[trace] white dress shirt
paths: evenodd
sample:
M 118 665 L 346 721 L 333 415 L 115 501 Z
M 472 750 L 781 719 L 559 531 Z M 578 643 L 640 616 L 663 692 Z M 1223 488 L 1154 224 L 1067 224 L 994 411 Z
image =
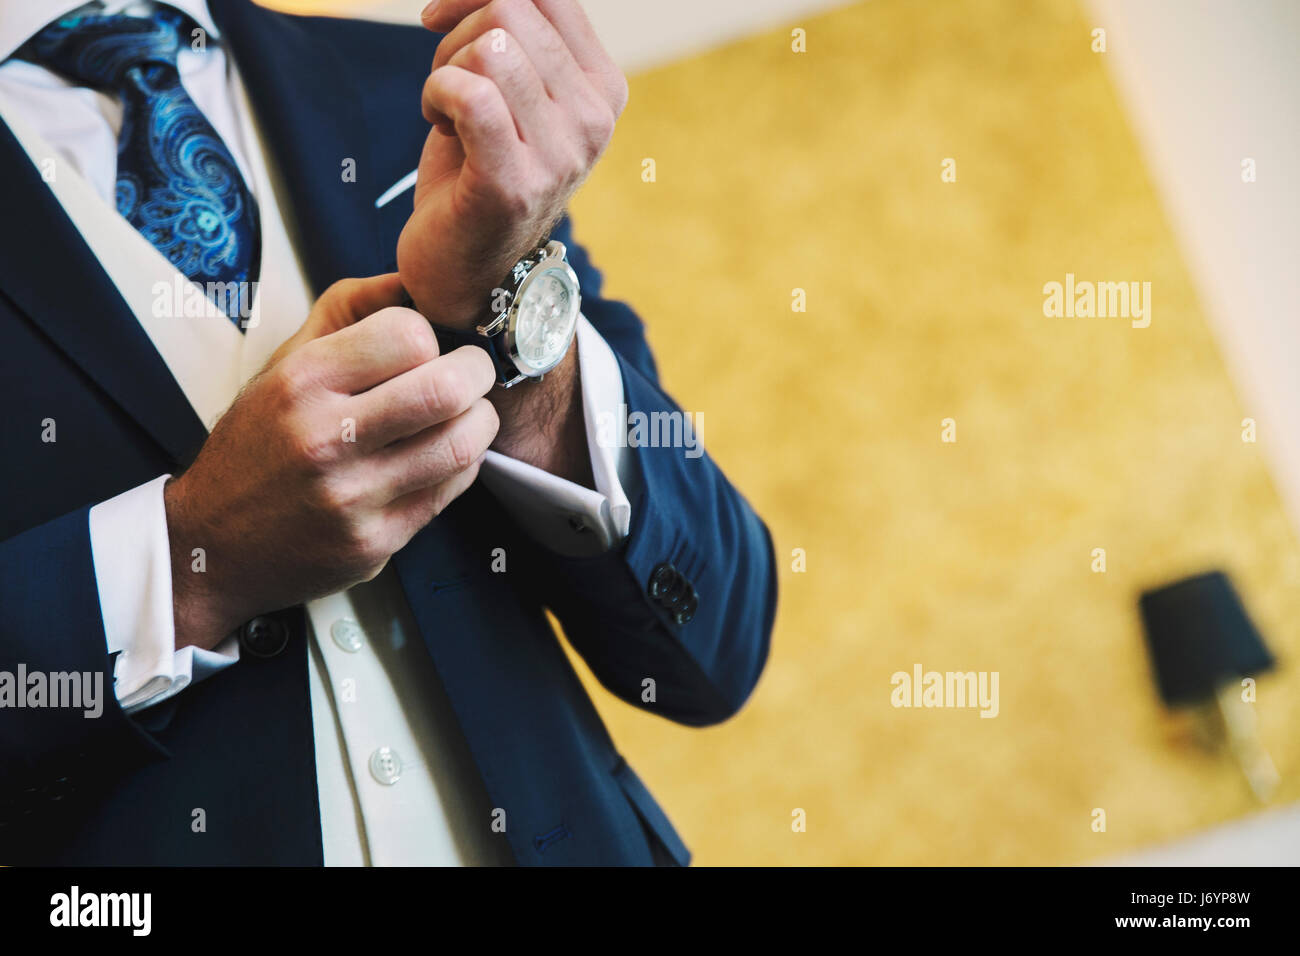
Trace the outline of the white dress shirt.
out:
M 187 280 L 113 208 L 117 145 L 123 110 L 115 97 L 70 83 L 39 65 L 7 58 L 43 25 L 83 4 L 77 0 L 0 0 L 0 112 L 156 346 L 199 418 L 210 428 L 280 343 L 298 329 L 312 305 L 309 287 L 280 210 L 283 171 L 270 166 L 244 87 L 202 0 L 171 0 L 208 33 L 204 50 L 181 46 L 177 66 L 185 88 L 228 147 L 258 204 L 262 240 L 260 282 L 246 333 L 213 307 L 204 316 L 180 318 L 159 303 L 164 288 L 184 289 Z M 395 574 L 390 568 L 375 580 L 306 604 L 310 634 L 309 673 L 325 862 L 329 865 L 448 865 L 502 862 L 502 841 L 489 839 L 490 814 L 477 775 Z M 169 540 L 160 477 L 90 509 L 91 544 L 108 649 L 118 652 L 115 692 L 129 712 L 156 704 L 238 661 L 240 647 L 233 635 L 212 651 L 175 647 Z M 631 514 L 625 490 L 630 462 L 618 443 L 597 441 L 599 412 L 619 408 L 624 396 L 617 361 L 600 335 L 580 317 L 576 344 L 595 490 L 584 488 L 516 460 L 489 451 L 480 477 L 518 522 L 547 547 L 572 556 L 608 549 L 626 536 Z M 106 12 L 147 13 L 148 2 L 125 0 L 106 4 Z

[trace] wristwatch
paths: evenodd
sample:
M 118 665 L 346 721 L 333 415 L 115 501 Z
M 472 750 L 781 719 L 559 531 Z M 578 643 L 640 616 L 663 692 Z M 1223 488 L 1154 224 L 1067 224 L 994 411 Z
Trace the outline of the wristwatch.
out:
M 562 361 L 574 338 L 581 302 L 579 283 L 576 275 L 567 262 L 565 245 L 553 240 L 539 247 L 515 265 L 505 287 L 494 290 L 493 298 L 483 322 L 470 331 L 431 324 L 443 353 L 469 343 L 484 348 L 492 359 L 498 372 L 497 383 L 505 389 L 529 379 L 539 379 Z

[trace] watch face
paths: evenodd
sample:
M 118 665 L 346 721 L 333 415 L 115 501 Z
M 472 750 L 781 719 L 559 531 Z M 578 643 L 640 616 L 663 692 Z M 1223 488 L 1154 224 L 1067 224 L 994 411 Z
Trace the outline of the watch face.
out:
M 522 373 L 533 376 L 540 375 L 557 365 L 566 352 L 575 329 L 580 307 L 580 297 L 576 276 L 563 260 L 551 260 L 528 276 L 517 293 L 513 306 L 514 315 L 509 330 L 510 355 Z

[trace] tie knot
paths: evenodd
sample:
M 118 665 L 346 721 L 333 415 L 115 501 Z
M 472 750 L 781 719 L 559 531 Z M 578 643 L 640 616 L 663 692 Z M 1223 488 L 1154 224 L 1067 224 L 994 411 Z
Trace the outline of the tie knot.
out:
M 100 88 L 117 89 L 127 84 L 130 71 L 137 68 L 147 71 L 152 67 L 175 67 L 182 31 L 190 22 L 188 17 L 176 10 L 160 6 L 147 16 L 84 14 L 72 13 L 49 24 L 27 41 L 15 56 L 44 66 L 80 84 Z

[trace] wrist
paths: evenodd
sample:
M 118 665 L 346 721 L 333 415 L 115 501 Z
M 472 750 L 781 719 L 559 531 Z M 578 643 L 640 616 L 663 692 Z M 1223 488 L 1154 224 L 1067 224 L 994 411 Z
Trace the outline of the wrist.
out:
M 164 487 L 164 503 L 167 521 L 172 573 L 172 596 L 176 649 L 191 645 L 207 649 L 215 647 L 241 623 L 241 618 L 222 596 L 212 573 L 208 570 L 208 562 L 213 556 L 210 546 L 195 545 L 204 537 L 200 532 L 201 525 L 191 506 L 183 476 L 167 481 Z
M 539 380 L 523 382 L 511 389 L 494 388 L 487 396 L 497 410 L 501 425 L 491 449 L 581 485 L 594 488 L 586 431 L 581 384 L 575 343 L 561 363 Z
M 471 303 L 460 303 L 448 302 L 435 295 L 422 295 L 417 292 L 408 292 L 409 304 L 432 324 L 446 328 L 467 331 L 474 329 L 484 314 L 482 303 L 490 300 L 488 295 Z

